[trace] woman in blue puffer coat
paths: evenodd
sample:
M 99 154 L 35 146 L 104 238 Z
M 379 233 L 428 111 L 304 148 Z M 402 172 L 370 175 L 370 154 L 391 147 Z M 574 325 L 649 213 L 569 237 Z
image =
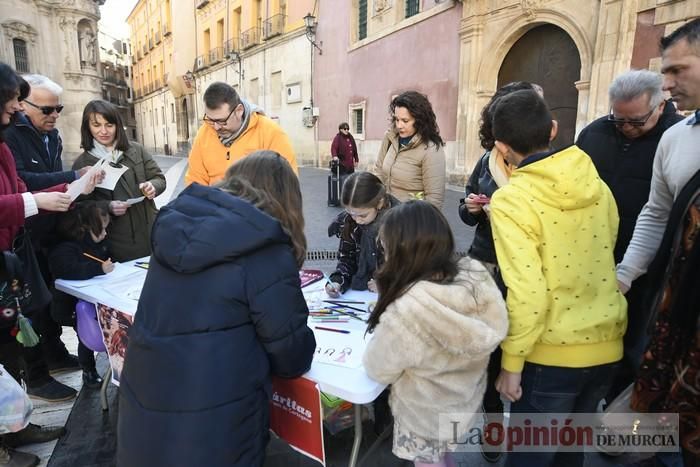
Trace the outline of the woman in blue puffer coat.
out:
M 152 230 L 152 256 L 129 341 L 120 387 L 117 465 L 126 467 L 189 466 L 262 466 L 268 437 L 271 376 L 297 377 L 309 370 L 316 343 L 312 332 L 307 326 L 308 309 L 301 291 L 298 270 L 304 260 L 306 247 L 299 182 L 286 160 L 270 150 L 251 154 L 231 167 L 218 188 L 193 184 L 159 213 Z

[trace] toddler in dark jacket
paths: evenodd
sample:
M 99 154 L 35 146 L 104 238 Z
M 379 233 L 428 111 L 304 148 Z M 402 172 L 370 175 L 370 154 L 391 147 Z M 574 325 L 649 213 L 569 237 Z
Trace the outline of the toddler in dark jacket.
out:
M 51 272 L 56 279 L 77 280 L 84 280 L 111 272 L 114 268 L 109 253 L 106 238 L 106 229 L 110 221 L 108 206 L 105 202 L 87 201 L 76 205 L 74 209 L 60 216 L 57 226 L 59 241 L 49 254 L 49 264 Z M 76 326 L 75 309 L 78 299 L 55 289 L 51 312 L 55 320 L 60 324 Z M 94 353 L 79 341 L 78 352 L 78 359 L 83 372 L 83 385 L 95 389 L 101 385 L 102 379 L 96 371 Z

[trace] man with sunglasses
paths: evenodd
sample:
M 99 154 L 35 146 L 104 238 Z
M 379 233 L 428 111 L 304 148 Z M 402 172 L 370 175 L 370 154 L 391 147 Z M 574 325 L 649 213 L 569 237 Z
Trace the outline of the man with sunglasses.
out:
M 221 180 L 229 166 L 256 150 L 269 150 L 277 152 L 289 162 L 293 170 L 298 173 L 296 158 L 289 138 L 282 128 L 264 114 L 260 108 L 240 98 L 235 89 L 224 82 L 215 82 L 208 87 L 203 96 L 205 106 L 204 123 L 195 138 L 189 157 L 189 164 L 185 179 L 186 186 L 194 182 L 204 185 L 212 185 Z
M 29 95 L 22 101 L 23 114 L 18 112 L 15 122 L 6 132 L 6 140 L 15 158 L 18 173 L 32 191 L 39 190 L 62 183 L 69 183 L 77 179 L 90 168 L 86 168 L 81 171 L 63 171 L 61 155 L 63 150 L 62 141 L 55 123 L 64 107 L 60 103 L 60 96 L 63 90 L 59 85 L 43 75 L 24 75 L 23 77 L 31 87 Z
M 590 156 L 602 180 L 609 186 L 617 203 L 620 221 L 614 255 L 616 264 L 621 261 L 632 236 L 637 218 L 649 196 L 654 158 L 659 141 L 665 131 L 684 117 L 677 114 L 673 103 L 665 101 L 662 86 L 662 75 L 646 70 L 632 70 L 619 75 L 609 87 L 609 99 L 611 107 L 609 114 L 594 121 L 581 131 L 576 144 Z M 609 402 L 632 382 L 644 348 L 646 319 L 641 313 L 646 285 L 644 277 L 635 283 L 635 287 L 628 295 L 628 326 L 625 337 L 625 354 L 620 371 L 608 395 Z

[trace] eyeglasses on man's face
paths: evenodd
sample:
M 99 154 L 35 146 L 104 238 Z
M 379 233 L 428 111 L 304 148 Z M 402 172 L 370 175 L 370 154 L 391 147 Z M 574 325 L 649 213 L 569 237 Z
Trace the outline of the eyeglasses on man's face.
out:
M 221 127 L 225 126 L 235 111 L 237 107 L 236 105 L 231 111 L 225 119 L 213 119 L 211 118 L 205 113 L 203 120 L 205 123 L 213 127 L 217 125 Z
M 39 110 L 45 115 L 50 115 L 55 112 L 60 114 L 64 107 L 63 105 L 51 106 L 39 106 L 26 99 L 25 98 L 22 102 L 26 103 L 35 108 Z
M 609 122 L 619 127 L 623 127 L 626 123 L 633 127 L 643 127 L 647 122 L 649 120 L 655 109 L 651 109 L 647 114 L 643 116 L 639 119 L 627 119 L 617 118 L 611 110 L 608 116 L 608 122 Z

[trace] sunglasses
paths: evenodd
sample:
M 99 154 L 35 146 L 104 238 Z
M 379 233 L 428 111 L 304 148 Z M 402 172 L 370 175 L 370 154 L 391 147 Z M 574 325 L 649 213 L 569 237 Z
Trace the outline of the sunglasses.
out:
M 44 115 L 50 115 L 55 112 L 60 114 L 64 107 L 63 105 L 51 106 L 39 106 L 24 98 L 23 102 L 28 104 L 33 107 L 40 110 Z
M 205 114 L 203 118 L 203 121 L 207 124 L 211 126 L 219 125 L 220 126 L 225 126 L 228 121 L 235 111 L 237 107 L 234 107 L 229 114 L 225 119 L 212 119 Z
M 608 122 L 609 122 L 619 127 L 623 127 L 626 123 L 633 127 L 643 127 L 647 122 L 653 113 L 655 109 L 653 109 L 640 119 L 632 120 L 616 118 L 612 112 L 612 109 L 608 117 Z

